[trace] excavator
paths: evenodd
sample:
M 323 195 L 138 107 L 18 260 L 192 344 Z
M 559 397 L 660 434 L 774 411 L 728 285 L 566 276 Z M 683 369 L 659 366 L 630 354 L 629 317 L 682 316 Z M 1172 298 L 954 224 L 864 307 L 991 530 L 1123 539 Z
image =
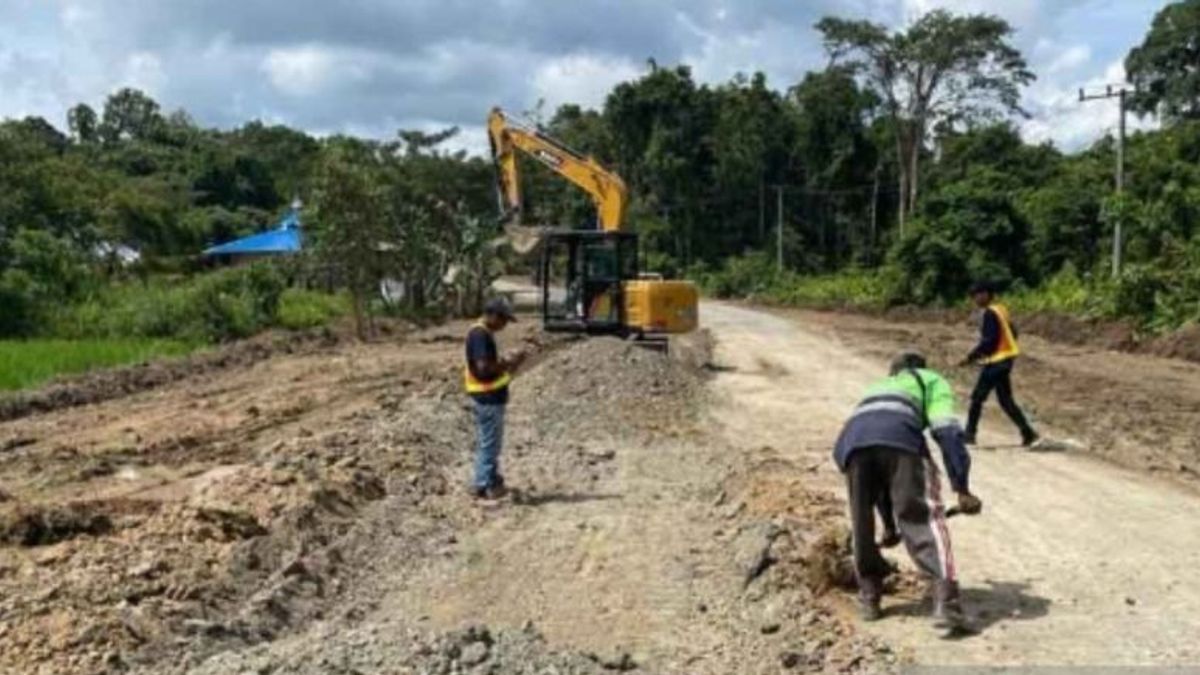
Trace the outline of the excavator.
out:
M 637 233 L 622 230 L 629 193 L 623 180 L 591 158 L 576 152 L 537 129 L 510 119 L 500 108 L 490 110 L 487 127 L 496 170 L 498 197 L 508 243 L 521 255 L 539 254 L 538 271 L 543 325 L 547 331 L 621 336 L 646 342 L 661 342 L 667 335 L 693 331 L 698 325 L 698 290 L 690 281 L 666 280 L 659 275 L 641 272 Z M 587 193 L 597 208 L 597 229 L 528 226 L 521 221 L 523 207 L 518 152 L 536 160 Z M 551 278 L 561 271 L 566 292 L 561 301 L 552 294 Z

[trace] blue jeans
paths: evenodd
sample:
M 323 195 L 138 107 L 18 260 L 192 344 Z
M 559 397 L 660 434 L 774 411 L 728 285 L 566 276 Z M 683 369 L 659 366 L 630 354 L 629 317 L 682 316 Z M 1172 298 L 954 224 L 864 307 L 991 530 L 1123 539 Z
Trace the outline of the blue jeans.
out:
M 474 403 L 477 439 L 476 447 L 474 487 L 482 489 L 495 486 L 500 482 L 499 459 L 503 440 L 505 405 Z

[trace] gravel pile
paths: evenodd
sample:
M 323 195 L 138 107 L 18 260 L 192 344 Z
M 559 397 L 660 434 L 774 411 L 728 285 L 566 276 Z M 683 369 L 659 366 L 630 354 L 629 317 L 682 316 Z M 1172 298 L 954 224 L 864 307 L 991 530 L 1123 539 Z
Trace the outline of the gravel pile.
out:
M 518 631 L 493 632 L 483 626 L 439 635 L 424 634 L 399 622 L 370 624 L 350 629 L 333 625 L 321 626 L 302 642 L 290 641 L 284 644 L 266 645 L 242 652 L 222 654 L 192 671 L 192 675 L 258 675 L 262 673 L 287 673 L 297 675 L 346 675 L 362 673 L 416 673 L 434 675 L 461 673 L 520 675 L 586 675 L 615 672 L 627 667 L 620 662 L 603 662 L 595 656 L 551 651 L 533 627 Z

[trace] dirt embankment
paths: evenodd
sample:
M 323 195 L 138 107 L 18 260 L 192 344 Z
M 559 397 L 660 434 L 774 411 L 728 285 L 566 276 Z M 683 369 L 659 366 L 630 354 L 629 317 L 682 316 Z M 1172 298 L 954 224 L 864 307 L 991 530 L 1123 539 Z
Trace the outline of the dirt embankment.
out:
M 464 493 L 473 433 L 469 406 L 459 392 L 462 324 L 369 345 L 339 343 L 280 350 L 226 367 L 201 367 L 128 393 L 26 414 L 0 424 L 0 487 L 0 671 L 63 673 L 140 672 L 388 672 L 599 673 L 639 668 L 645 672 L 777 672 L 781 667 L 870 670 L 887 659 L 823 602 L 822 561 L 806 508 L 834 508 L 804 496 L 790 521 L 771 523 L 739 477 L 746 458 L 711 434 L 705 379 L 711 344 L 703 334 L 674 347 L 671 357 L 613 340 L 548 339 L 524 322 L 501 338 L 506 348 L 520 343 L 537 355 L 513 389 L 504 470 L 520 497 L 495 509 L 482 509 Z M 125 372 L 88 377 L 100 391 L 123 392 Z
M 1034 312 L 1014 316 L 1019 329 L 1024 335 L 1032 335 L 1058 344 L 1177 359 L 1200 363 L 1200 326 L 1187 326 L 1159 335 L 1143 334 L 1132 321 L 1101 319 L 1090 319 L 1053 312 Z M 878 315 L 864 314 L 864 316 L 876 316 L 892 323 L 926 323 L 947 325 L 968 325 L 974 329 L 978 324 L 972 314 L 962 309 L 928 309 L 903 307 L 888 310 Z
M 704 373 L 711 344 L 703 335 L 673 349 L 672 358 L 613 340 L 595 339 L 557 349 L 516 382 L 508 423 L 505 474 L 520 496 L 499 508 L 479 508 L 451 494 L 444 515 L 452 533 L 430 557 L 405 560 L 391 551 L 397 540 L 382 543 L 372 575 L 353 593 L 365 616 L 350 629 L 328 620 L 292 638 L 217 655 L 196 671 L 205 674 L 255 672 L 406 672 L 595 673 L 634 670 L 653 673 L 772 673 L 790 669 L 886 670 L 888 658 L 878 645 L 856 637 L 853 628 L 826 603 L 828 561 L 812 529 L 811 508 L 831 508 L 830 501 L 809 495 L 793 506 L 794 520 L 772 524 L 765 510 L 746 506 L 752 482 L 739 470 L 746 458 L 713 435 Z M 466 475 L 461 461 L 451 473 Z
M 197 359 L 96 374 L 71 384 L 52 386 L 41 400 L 52 403 L 73 386 L 80 394 L 44 413 L 36 403 L 22 418 L 1 424 L 0 579 L 0 672 L 112 672 L 141 667 L 157 673 L 180 667 L 216 650 L 268 639 L 329 611 L 355 574 L 356 559 L 373 537 L 398 537 L 419 547 L 444 528 L 428 497 L 452 490 L 442 468 L 460 453 L 470 434 L 457 392 L 456 344 L 426 332 L 408 340 L 368 345 L 330 343 L 321 338 L 278 344 L 250 343 Z

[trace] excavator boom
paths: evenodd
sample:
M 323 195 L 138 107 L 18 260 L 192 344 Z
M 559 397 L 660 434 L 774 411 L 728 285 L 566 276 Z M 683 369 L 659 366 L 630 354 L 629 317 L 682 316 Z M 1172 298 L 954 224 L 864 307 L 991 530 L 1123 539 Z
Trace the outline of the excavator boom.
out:
M 522 152 L 535 159 L 586 192 L 596 206 L 599 229 L 608 232 L 620 231 L 623 224 L 628 197 L 627 188 L 620 177 L 604 168 L 593 159 L 582 155 L 537 131 L 509 120 L 500 108 L 493 108 L 488 117 L 489 138 L 497 172 L 498 190 L 502 211 L 510 222 L 519 225 L 523 206 L 516 152 Z

